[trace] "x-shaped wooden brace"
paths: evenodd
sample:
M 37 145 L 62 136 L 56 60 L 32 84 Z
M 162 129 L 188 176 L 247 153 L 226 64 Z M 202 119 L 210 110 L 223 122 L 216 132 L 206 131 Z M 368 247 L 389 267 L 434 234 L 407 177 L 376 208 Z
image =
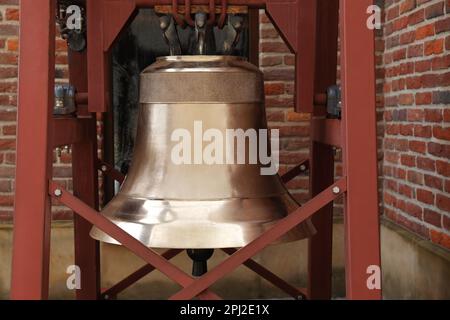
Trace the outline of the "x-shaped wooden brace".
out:
M 184 288 L 170 298 L 171 299 L 187 300 L 197 296 L 208 299 L 219 299 L 220 297 L 208 290 L 211 285 L 235 269 L 240 265 L 243 264 L 253 256 L 296 226 L 310 217 L 317 211 L 324 206 L 346 191 L 346 179 L 342 178 L 309 201 L 303 206 L 293 212 L 278 222 L 270 229 L 265 232 L 246 246 L 237 251 L 213 269 L 201 277 L 196 279 L 190 276 L 146 246 L 99 213 L 68 192 L 54 181 L 50 181 L 49 190 L 50 195 L 56 198 L 61 202 L 88 221 L 123 245 L 171 279 L 181 285 Z M 55 194 L 55 189 L 60 191 Z

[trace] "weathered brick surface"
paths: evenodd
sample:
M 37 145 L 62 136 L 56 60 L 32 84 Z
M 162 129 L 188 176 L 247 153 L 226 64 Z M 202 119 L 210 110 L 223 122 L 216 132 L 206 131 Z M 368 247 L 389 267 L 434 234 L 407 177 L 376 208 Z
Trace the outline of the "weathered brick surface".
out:
M 383 5 L 383 29 L 377 32 L 376 46 L 377 80 L 378 149 L 380 183 L 381 211 L 386 217 L 439 245 L 450 248 L 450 62 L 450 0 L 386 0 L 377 2 Z M 294 58 L 266 16 L 261 13 L 260 48 L 260 65 L 266 80 L 265 86 L 267 114 L 270 127 L 280 129 L 281 138 L 280 146 L 281 174 L 292 167 L 302 158 L 308 156 L 308 136 L 310 115 L 293 113 Z M 18 0 L 0 0 L 0 220 L 10 220 L 13 209 L 16 120 L 19 13 Z M 70 154 L 63 152 L 60 158 L 55 155 L 54 175 L 64 185 L 71 189 Z M 65 42 L 57 39 L 56 67 L 57 81 L 63 81 L 67 76 L 67 58 Z M 296 198 L 303 203 L 308 199 L 308 177 L 301 176 L 287 184 Z M 65 219 L 70 215 L 67 210 L 56 204 L 54 211 L 55 218 Z M 337 175 L 341 174 L 342 168 L 338 162 L 336 169 Z M 341 159 L 339 151 L 335 157 Z
M 449 185 L 450 129 L 448 114 L 450 99 L 450 49 L 448 44 L 450 35 L 450 6 L 448 1 L 442 0 L 417 1 L 411 0 L 385 1 L 385 22 L 383 30 L 384 34 L 385 50 L 383 54 L 383 66 L 385 70 L 385 76 L 383 80 L 384 116 L 380 122 L 385 128 L 384 134 L 381 138 L 383 154 L 382 166 L 383 178 L 383 209 L 386 216 L 394 221 L 442 246 L 450 248 L 450 232 L 448 221 L 450 216 L 449 191 L 445 186 Z M 405 26 L 402 21 L 409 21 Z

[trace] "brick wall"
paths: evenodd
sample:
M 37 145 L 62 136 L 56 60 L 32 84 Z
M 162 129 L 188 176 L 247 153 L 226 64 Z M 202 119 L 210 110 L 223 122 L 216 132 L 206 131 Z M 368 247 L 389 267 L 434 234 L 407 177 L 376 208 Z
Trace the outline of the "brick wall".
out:
M 435 243 L 450 248 L 450 89 L 450 0 L 385 0 L 384 49 L 383 57 L 384 75 L 383 83 L 384 101 L 384 133 L 382 140 L 384 155 L 382 170 L 384 178 L 384 213 L 387 217 Z
M 387 218 L 444 247 L 450 248 L 450 166 L 449 162 L 450 152 L 450 78 L 449 74 L 450 52 L 449 18 L 450 0 L 385 0 L 384 29 L 379 31 L 376 43 L 377 79 L 378 95 L 377 99 L 381 197 L 383 204 L 381 210 Z M 295 165 L 299 160 L 308 155 L 309 115 L 293 113 L 293 97 L 294 59 L 265 15 L 261 14 L 260 64 L 266 78 L 267 112 L 270 128 L 280 128 L 280 159 L 282 172 Z M 18 0 L 0 0 L 0 220 L 7 221 L 11 220 L 14 188 L 15 138 L 18 41 Z M 63 152 L 60 157 L 55 155 L 55 176 L 70 189 L 70 154 Z M 66 47 L 63 41 L 57 39 L 57 82 L 63 81 L 67 76 Z M 304 202 L 308 197 L 308 177 L 300 176 L 287 185 L 298 200 Z M 68 210 L 55 206 L 56 218 L 68 218 Z M 337 166 L 338 175 L 341 169 Z

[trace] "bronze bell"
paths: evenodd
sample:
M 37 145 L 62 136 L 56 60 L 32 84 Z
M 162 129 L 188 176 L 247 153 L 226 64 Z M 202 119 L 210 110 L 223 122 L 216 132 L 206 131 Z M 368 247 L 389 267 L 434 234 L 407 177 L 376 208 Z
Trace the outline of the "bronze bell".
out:
M 140 89 L 140 109 L 134 154 L 129 172 L 118 194 L 104 209 L 101 213 L 120 227 L 149 247 L 160 248 L 199 249 L 241 247 L 246 245 L 299 206 L 283 185 L 278 175 L 261 175 L 261 168 L 265 166 L 258 160 L 255 164 L 248 160 L 243 164 L 233 161 L 207 163 L 199 161 L 195 143 L 189 144 L 179 155 L 184 159 L 192 159 L 191 163 L 174 161 L 174 151 L 181 142 L 173 139 L 175 130 L 180 129 L 195 136 L 199 130 L 199 123 L 203 132 L 212 129 L 226 137 L 228 129 L 267 129 L 264 104 L 263 76 L 258 68 L 238 57 L 224 56 L 172 56 L 160 58 L 141 74 Z M 308 219 L 281 238 L 279 242 L 298 240 L 312 236 L 316 230 Z M 90 231 L 93 238 L 110 243 L 118 243 L 113 239 L 95 227 Z M 249 151 L 245 159 L 250 160 Z M 203 140 L 203 147 L 209 144 Z M 246 146 L 251 147 L 247 138 Z

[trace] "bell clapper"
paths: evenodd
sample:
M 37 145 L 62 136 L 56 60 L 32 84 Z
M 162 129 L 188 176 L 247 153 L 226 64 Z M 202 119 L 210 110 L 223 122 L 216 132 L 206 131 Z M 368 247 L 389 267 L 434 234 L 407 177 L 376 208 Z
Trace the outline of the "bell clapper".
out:
M 207 266 L 207 262 L 212 256 L 215 250 L 211 249 L 187 249 L 186 251 L 188 255 L 193 261 L 192 275 L 195 277 L 199 277 L 206 273 L 208 270 Z

